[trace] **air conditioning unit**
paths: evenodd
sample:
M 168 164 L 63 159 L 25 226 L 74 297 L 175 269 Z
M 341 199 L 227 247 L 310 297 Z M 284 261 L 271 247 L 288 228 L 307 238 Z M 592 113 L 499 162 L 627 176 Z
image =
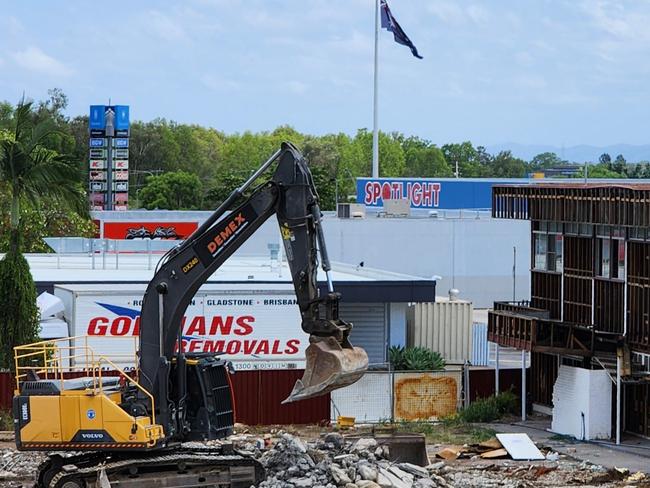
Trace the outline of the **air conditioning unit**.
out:
M 354 203 L 339 203 L 337 206 L 337 214 L 338 218 L 365 218 L 366 212 L 366 208 L 364 204 Z
M 387 217 L 410 217 L 410 201 L 407 199 L 383 199 L 383 205 L 384 215 Z

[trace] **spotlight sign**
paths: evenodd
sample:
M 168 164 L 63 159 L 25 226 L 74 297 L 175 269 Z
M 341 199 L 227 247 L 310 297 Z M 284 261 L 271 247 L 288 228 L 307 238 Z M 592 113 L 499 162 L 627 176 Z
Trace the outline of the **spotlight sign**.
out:
M 508 182 L 508 180 L 468 179 L 442 178 L 438 179 L 428 178 L 363 178 L 357 178 L 357 203 L 362 203 L 369 207 L 383 207 L 385 199 L 408 199 L 411 209 L 490 209 L 492 202 L 491 197 L 493 185 Z

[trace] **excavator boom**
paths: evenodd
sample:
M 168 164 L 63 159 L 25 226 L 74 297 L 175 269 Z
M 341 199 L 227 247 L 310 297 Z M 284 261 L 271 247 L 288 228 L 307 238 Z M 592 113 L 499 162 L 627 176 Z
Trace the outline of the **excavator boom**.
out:
M 236 189 L 192 235 L 163 259 L 145 294 L 142 307 L 140 333 L 140 364 L 143 386 L 156 398 L 167 398 L 171 364 L 175 361 L 177 371 L 184 361 L 182 351 L 177 351 L 182 318 L 189 303 L 200 286 L 269 218 L 276 214 L 301 315 L 301 328 L 310 335 L 310 344 L 307 349 L 305 374 L 286 401 L 294 401 L 313 397 L 350 384 L 359 379 L 368 366 L 368 357 L 363 349 L 353 347 L 348 339 L 353 325 L 339 318 L 338 307 L 340 295 L 334 291 L 330 273 L 330 265 L 322 229 L 318 195 L 307 162 L 291 143 L 283 143 L 281 149 L 274 154 L 240 187 Z M 181 416 L 182 405 L 175 405 L 172 413 L 165 403 L 158 401 L 158 417 L 172 429 L 181 427 L 170 415 Z M 317 282 L 318 258 L 327 278 L 328 292 L 320 297 Z M 257 187 L 244 199 L 243 194 L 266 172 L 272 172 L 271 178 Z M 186 390 L 181 373 L 175 386 L 177 398 L 183 398 Z
M 184 353 L 182 323 L 187 308 L 198 289 L 273 214 L 277 218 L 301 316 L 301 327 L 309 336 L 305 372 L 285 402 L 303 400 L 355 383 L 368 367 L 367 353 L 349 342 L 352 325 L 339 317 L 339 295 L 334 289 L 322 227 L 318 196 L 308 167 L 300 152 L 287 142 L 240 187 L 236 189 L 193 234 L 161 259 L 142 299 L 137 374 L 129 374 L 104 357 L 96 354 L 77 337 L 16 347 L 17 386 L 13 406 L 17 448 L 24 450 L 57 451 L 78 451 L 73 457 L 50 456 L 40 469 L 36 486 L 51 488 L 76 488 L 94 486 L 104 477 L 122 486 L 152 486 L 163 483 L 165 487 L 211 486 L 247 488 L 261 480 L 261 465 L 244 454 L 230 452 L 223 446 L 186 446 L 185 442 L 221 439 L 233 432 L 234 408 L 228 371 L 231 366 L 216 353 Z M 327 292 L 321 295 L 316 279 L 319 263 L 326 274 Z M 67 351 L 70 361 L 74 379 L 64 375 L 61 357 Z M 86 356 L 86 366 L 80 367 L 78 350 L 71 352 L 73 343 Z M 101 372 L 109 364 L 119 376 L 107 377 Z M 253 184 L 267 172 L 271 177 L 253 189 Z M 43 364 L 34 365 L 35 358 Z

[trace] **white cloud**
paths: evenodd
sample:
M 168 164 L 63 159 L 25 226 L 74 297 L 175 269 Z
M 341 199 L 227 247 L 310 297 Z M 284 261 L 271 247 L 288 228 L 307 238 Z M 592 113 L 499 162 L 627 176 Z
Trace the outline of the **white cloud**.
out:
M 449 24 L 461 24 L 469 22 L 477 24 L 487 24 L 492 18 L 491 13 L 483 6 L 479 4 L 472 4 L 465 7 L 460 6 L 458 3 L 445 0 L 436 0 L 428 4 L 428 10 L 437 17 L 444 23 Z
M 360 54 L 365 55 L 372 52 L 374 40 L 371 36 L 362 34 L 355 29 L 351 34 L 345 37 L 336 37 L 326 42 L 325 48 L 333 52 L 337 52 L 339 55 L 348 53 L 351 54 Z M 332 54 L 333 59 L 337 57 Z
M 582 9 L 591 19 L 594 26 L 615 38 L 621 40 L 646 43 L 650 42 L 650 33 L 647 28 L 650 18 L 650 13 L 647 8 L 647 3 L 642 2 L 634 3 L 627 7 L 617 3 L 601 0 L 584 0 L 581 4 Z
M 547 88 L 548 84 L 544 78 L 540 76 L 533 74 L 528 74 L 526 75 L 521 75 L 516 77 L 514 81 L 516 86 L 523 88 L 534 90 L 541 90 Z
M 526 51 L 520 51 L 515 54 L 515 58 L 518 64 L 522 66 L 529 67 L 533 65 L 534 63 L 534 58 L 533 56 L 530 52 Z
M 249 24 L 264 30 L 276 30 L 291 29 L 293 26 L 291 20 L 285 16 L 277 15 L 277 12 L 270 12 L 260 9 L 251 9 L 253 10 L 245 13 L 245 19 Z
M 186 33 L 182 26 L 167 15 L 159 11 L 148 11 L 147 18 L 147 25 L 150 32 L 167 41 L 182 41 L 187 39 Z
M 478 24 L 481 24 L 489 22 L 491 17 L 490 13 L 481 5 L 470 5 L 466 10 L 467 14 L 471 20 Z
M 215 91 L 232 91 L 240 89 L 240 84 L 234 81 L 217 75 L 211 74 L 206 74 L 200 77 L 200 82 L 208 88 Z
M 303 94 L 307 91 L 308 87 L 308 85 L 300 81 L 296 80 L 292 80 L 288 82 L 287 81 L 287 86 L 291 92 L 295 93 L 296 94 Z
M 26 69 L 31 71 L 43 73 L 52 76 L 57 76 L 61 77 L 70 76 L 74 71 L 58 60 L 48 55 L 36 47 L 30 47 L 26 49 L 12 54 L 12 57 L 17 64 Z
M 465 18 L 462 8 L 455 3 L 445 1 L 437 0 L 428 4 L 428 10 L 442 21 L 445 23 L 461 23 Z
M 10 15 L 1 19 L 0 20 L 0 26 L 7 31 L 10 35 L 15 36 L 25 31 L 23 24 L 15 17 Z

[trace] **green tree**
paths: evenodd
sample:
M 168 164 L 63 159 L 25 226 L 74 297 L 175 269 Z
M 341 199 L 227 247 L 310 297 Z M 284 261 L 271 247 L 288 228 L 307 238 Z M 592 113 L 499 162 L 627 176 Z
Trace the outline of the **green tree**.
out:
M 599 158 L 599 162 L 601 165 L 605 165 L 609 166 L 611 163 L 611 156 L 607 153 L 603 153 Z
M 547 169 L 556 167 L 561 166 L 567 164 L 567 161 L 561 159 L 556 153 L 552 152 L 545 152 L 536 155 L 530 162 L 530 167 L 535 170 L 540 169 Z
M 623 155 L 619 154 L 615 159 L 614 163 L 611 169 L 616 172 L 621 174 L 624 175 L 626 174 L 626 161 Z
M 79 183 L 80 175 L 68 161 L 55 151 L 45 147 L 46 142 L 59 134 L 54 119 L 43 117 L 37 121 L 32 108 L 32 103 L 22 99 L 13 112 L 9 129 L 0 133 L 0 188 L 9 198 L 8 215 L 9 240 L 7 253 L 0 263 L 0 309 L 4 310 L 0 318 L 0 365 L 12 368 L 13 346 L 34 341 L 38 335 L 38 310 L 36 306 L 36 290 L 27 262 L 22 254 L 21 227 L 23 223 L 23 209 L 40 207 L 46 202 L 74 208 L 82 213 L 86 207 L 86 197 Z
M 491 166 L 490 176 L 500 178 L 520 178 L 526 175 L 527 166 L 525 161 L 519 158 L 514 157 L 510 151 L 502 151 L 493 158 Z
M 405 167 L 405 161 L 404 152 L 400 142 L 401 135 L 396 133 L 388 134 L 379 131 L 379 175 L 382 177 L 398 177 L 403 175 Z M 349 168 L 355 176 L 370 176 L 372 169 L 372 143 L 373 137 L 372 133 L 365 129 L 360 129 L 354 138 L 351 142 L 351 152 L 354 156 L 350 163 Z
M 201 181 L 197 175 L 182 171 L 168 172 L 158 176 L 148 176 L 146 186 L 139 192 L 139 199 L 143 207 L 147 209 L 192 210 L 201 208 L 203 197 L 203 187 Z
M 609 179 L 618 178 L 623 178 L 624 175 L 608 168 L 608 163 L 600 163 L 598 164 L 588 164 L 587 173 L 587 178 L 605 178 Z M 577 178 L 584 178 L 584 164 L 577 173 L 572 177 Z
M 478 159 L 478 154 L 471 142 L 466 141 L 459 144 L 452 143 L 443 145 L 441 149 L 446 160 L 454 173 L 458 170 L 458 177 L 480 177 L 484 176 L 484 169 L 481 165 Z
M 401 142 L 405 157 L 405 170 L 403 176 L 412 177 L 449 177 L 453 176 L 453 171 L 447 162 L 441 149 L 428 141 L 412 136 L 413 137 L 403 138 Z
M 216 209 L 235 189 L 239 187 L 245 182 L 249 175 L 249 172 L 239 171 L 223 171 L 222 173 L 218 174 L 212 182 L 208 186 L 203 203 L 203 208 L 210 209 Z M 237 205 L 236 202 L 233 207 Z
M 340 157 L 340 153 L 336 143 L 336 136 L 331 136 L 315 137 L 311 136 L 305 137 L 302 152 L 308 162 L 321 202 L 321 210 L 332 210 L 336 209 L 336 194 L 338 185 L 337 176 Z
M 43 202 L 56 203 L 65 207 L 70 207 L 84 215 L 87 211 L 86 195 L 80 184 L 80 174 L 67 158 L 44 146 L 44 141 L 59 131 L 51 119 L 45 119 L 37 123 L 33 122 L 32 103 L 22 100 L 14 110 L 12 130 L 4 135 L 0 144 L 0 180 L 11 201 L 9 212 L 9 225 L 12 235 L 11 239 L 16 251 L 20 251 L 17 237 L 21 222 L 21 210 L 23 206 L 39 207 Z
M 16 234 L 11 248 L 0 262 L 0 306 L 2 310 L 0 317 L 0 367 L 14 370 L 13 351 L 14 346 L 38 341 L 39 327 L 39 312 L 36 303 L 36 288 L 31 274 L 29 265 L 20 251 L 20 235 Z

